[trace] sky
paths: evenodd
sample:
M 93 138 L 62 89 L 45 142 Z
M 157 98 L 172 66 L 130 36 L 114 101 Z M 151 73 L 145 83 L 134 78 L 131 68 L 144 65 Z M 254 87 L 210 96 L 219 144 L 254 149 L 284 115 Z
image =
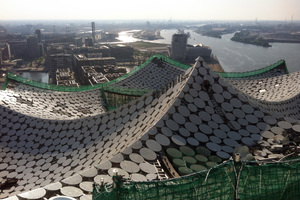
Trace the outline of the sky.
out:
M 96 0 L 10 0 L 0 0 L 0 20 L 94 20 L 116 20 L 120 19 L 129 20 L 137 19 L 156 20 L 162 19 L 166 20 L 170 19 L 175 20 L 262 20 L 278 20 L 283 21 L 300 20 L 300 0 L 203 0 L 190 0 L 186 1 L 174 0 L 106 0 L 104 1 Z

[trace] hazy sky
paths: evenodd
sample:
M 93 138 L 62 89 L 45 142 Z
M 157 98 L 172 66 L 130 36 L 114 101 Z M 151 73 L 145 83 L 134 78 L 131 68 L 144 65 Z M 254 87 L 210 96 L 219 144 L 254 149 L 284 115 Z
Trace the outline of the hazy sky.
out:
M 293 20 L 300 20 L 300 0 L 103 0 L 47 0 L 0 0 L 0 20 L 15 20 L 20 19 L 24 20 L 55 19 L 69 20 L 86 19 L 144 19 L 148 20 L 155 19 L 172 19 L 177 20 L 181 19 L 186 20 L 256 20 L 286 20 L 290 21 L 293 14 Z

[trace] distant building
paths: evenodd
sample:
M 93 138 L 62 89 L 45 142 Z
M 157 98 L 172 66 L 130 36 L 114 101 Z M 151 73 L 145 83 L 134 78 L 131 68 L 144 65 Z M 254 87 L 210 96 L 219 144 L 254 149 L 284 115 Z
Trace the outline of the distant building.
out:
M 189 61 L 195 61 L 196 58 L 200 56 L 201 57 L 205 59 L 205 58 L 209 58 L 211 57 L 212 49 L 207 46 L 205 46 L 201 44 L 197 45 L 187 45 L 186 59 L 184 60 Z
M 113 57 L 88 58 L 86 55 L 87 54 L 76 54 L 73 56 L 74 70 L 77 75 L 81 75 L 83 73 L 81 67 L 84 66 L 98 66 L 111 65 L 116 66 L 116 59 Z
M 2 56 L 2 49 L 0 47 L 0 68 L 2 65 L 2 59 L 3 61 Z
M 72 55 L 70 54 L 54 54 L 50 55 L 50 63 L 49 78 L 53 79 L 52 80 L 52 82 L 55 82 L 56 74 L 57 69 L 70 68 L 72 68 Z
M 88 58 L 102 58 L 102 56 L 103 58 L 102 53 L 87 53 L 86 56 Z
M 64 68 L 60 69 L 57 69 L 56 74 L 56 81 L 57 85 L 62 86 L 70 86 L 77 87 L 79 86 L 75 79 L 74 74 L 70 68 Z
M 81 80 L 84 85 L 92 85 L 106 82 L 110 81 L 100 72 L 97 72 L 95 68 L 100 67 L 98 66 L 81 66 L 80 70 L 81 72 L 81 77 L 80 75 Z
M 17 58 L 22 58 L 28 56 L 26 55 L 27 49 L 27 42 L 26 40 L 24 41 L 9 41 L 10 48 L 11 54 L 12 57 L 16 59 Z
M 11 54 L 10 45 L 7 43 L 0 45 L 0 56 L 3 62 L 5 60 L 10 60 L 11 58 Z
M 48 70 L 50 70 L 51 60 L 51 55 L 60 54 L 65 54 L 64 46 L 59 44 L 48 44 L 47 48 L 46 49 L 46 54 L 45 65 Z
M 78 46 L 76 47 L 81 47 L 83 45 L 82 38 L 83 37 L 77 37 L 75 38 L 74 39 L 74 45 Z
M 88 47 L 92 47 L 93 45 L 93 39 L 91 38 L 85 38 L 85 46 Z
M 96 65 L 94 66 L 81 66 L 80 68 L 80 72 L 78 72 L 82 75 L 79 77 L 78 77 L 83 84 L 86 85 L 92 85 L 110 81 L 120 77 L 126 74 L 126 69 L 124 68 L 119 68 L 113 65 L 106 65 L 98 66 L 100 65 Z
M 41 30 L 37 29 L 39 30 L 35 30 L 35 33 L 37 37 L 38 41 L 39 44 L 41 41 Z
M 89 58 L 84 54 L 76 54 L 78 55 L 74 55 L 74 62 L 75 68 L 80 68 L 82 66 L 89 66 L 100 65 L 98 66 L 107 65 L 116 65 L 116 61 L 114 57 L 107 57 Z
M 95 22 L 90 23 L 92 24 L 92 42 L 94 45 L 96 40 L 95 35 Z
M 170 55 L 171 59 L 179 61 L 184 61 L 186 56 L 186 49 L 188 37 L 188 35 L 183 33 L 184 34 L 174 34 L 172 37 L 171 47 L 170 51 Z
M 195 45 L 188 45 L 187 42 L 189 35 L 190 34 L 186 34 L 181 31 L 182 32 L 173 35 L 172 38 L 172 43 L 171 47 L 168 47 L 169 55 L 170 58 L 181 62 L 194 62 L 196 58 L 201 57 L 208 60 L 212 57 L 211 56 L 212 51 L 210 47 L 201 44 Z
M 29 36 L 31 37 L 27 38 L 27 57 L 31 58 L 35 58 L 39 57 L 40 53 L 39 55 L 39 47 L 38 38 L 34 36 Z
M 25 24 L 26 30 L 26 34 L 30 34 L 28 35 L 33 34 L 33 25 L 29 24 L 27 24 L 26 26 Z
M 0 39 L 3 39 L 7 37 L 7 30 L 0 26 Z
M 116 41 L 116 37 L 120 36 L 119 35 L 115 33 L 111 33 L 102 31 L 101 34 L 101 41 L 105 42 Z
M 94 47 L 76 47 L 72 49 L 73 54 L 84 54 L 86 55 L 88 53 L 101 53 L 102 55 L 102 57 L 110 57 L 110 51 L 109 47 L 103 45 L 98 48 Z
M 110 46 L 110 55 L 111 57 L 115 57 L 117 62 L 128 61 L 132 61 L 133 59 L 133 55 L 134 49 L 132 47 L 123 45 L 116 45 L 114 46 Z
M 38 45 L 39 53 L 39 57 L 41 57 L 45 55 L 44 51 L 44 47 L 43 43 L 39 43 Z

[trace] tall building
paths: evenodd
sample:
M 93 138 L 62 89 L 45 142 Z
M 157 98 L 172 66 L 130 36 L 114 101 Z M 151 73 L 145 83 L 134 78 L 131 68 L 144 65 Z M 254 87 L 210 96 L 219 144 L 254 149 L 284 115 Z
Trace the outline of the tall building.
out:
M 38 41 L 39 44 L 41 41 L 41 30 L 37 29 L 39 30 L 35 30 L 35 33 L 37 37 Z
M 184 34 L 174 34 L 172 37 L 171 50 L 170 55 L 171 59 L 173 59 L 179 61 L 184 61 L 186 56 L 186 50 L 188 35 L 183 33 Z
M 11 58 L 11 54 L 10 45 L 7 43 L 3 44 L 1 44 L 0 47 L 0 56 L 2 59 L 2 61 L 6 60 L 10 60 Z
M 31 37 L 27 38 L 27 56 L 30 58 L 35 58 L 39 57 L 39 51 L 38 38 L 34 36 L 29 36 Z
M 92 22 L 92 36 L 93 44 L 95 44 L 95 22 Z
M 27 43 L 26 39 L 25 41 L 21 40 L 23 41 L 9 41 L 10 50 L 11 52 L 11 56 L 15 59 L 19 58 L 23 58 L 27 56 Z
M 44 44 L 43 43 L 39 43 L 38 45 L 39 49 L 39 57 L 41 57 L 45 55 L 44 48 Z
M 2 56 L 2 50 L 4 49 L 0 48 L 0 68 L 2 64 L 2 59 L 3 61 Z

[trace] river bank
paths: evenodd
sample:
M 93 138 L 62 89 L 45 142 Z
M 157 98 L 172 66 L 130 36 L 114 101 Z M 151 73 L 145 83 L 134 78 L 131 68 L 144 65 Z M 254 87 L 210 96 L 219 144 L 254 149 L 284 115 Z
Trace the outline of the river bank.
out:
M 282 59 L 285 59 L 289 72 L 295 72 L 300 70 L 299 57 L 300 47 L 300 43 L 272 43 L 272 47 L 268 48 L 247 44 L 240 43 L 232 41 L 231 40 L 234 34 L 230 34 L 222 35 L 221 39 L 201 35 L 195 32 L 191 29 L 186 29 L 185 32 L 190 32 L 190 37 L 187 43 L 192 45 L 197 44 L 203 44 L 209 46 L 212 50 L 212 54 L 217 57 L 224 71 L 229 72 L 242 72 L 254 70 L 266 67 L 273 64 Z M 164 39 L 152 41 L 158 43 L 171 44 L 172 35 L 178 31 L 175 29 L 165 29 L 160 32 Z

